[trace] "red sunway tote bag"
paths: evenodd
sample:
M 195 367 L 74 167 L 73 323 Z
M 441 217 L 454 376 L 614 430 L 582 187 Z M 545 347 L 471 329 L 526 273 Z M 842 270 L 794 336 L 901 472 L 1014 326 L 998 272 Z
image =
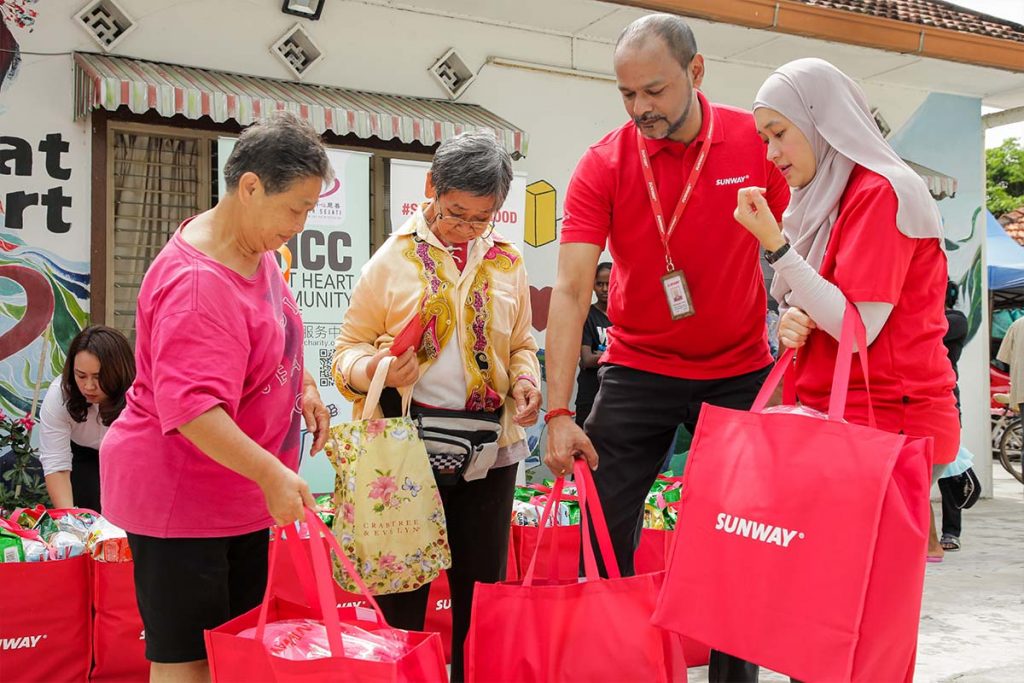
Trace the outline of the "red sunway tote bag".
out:
M 899 681 L 912 679 L 925 564 L 932 441 L 843 422 L 854 337 L 860 349 L 866 348 L 864 328 L 852 305 L 846 312 L 827 417 L 764 407 L 791 362 L 793 351 L 787 351 L 771 374 L 749 413 L 706 405 L 702 409 L 685 473 L 676 540 L 654 622 L 721 650 L 804 681 Z M 865 353 L 858 353 L 864 376 L 868 377 Z
M 92 595 L 93 613 L 93 668 L 89 679 L 94 683 L 112 683 L 120 681 L 144 681 L 149 679 L 149 663 L 145 657 L 145 635 L 137 604 L 133 574 L 134 562 L 98 562 L 90 560 L 92 567 L 93 590 Z
M 0 610 L 0 681 L 36 682 L 47 683 L 68 681 L 78 683 L 87 679 L 92 658 L 91 643 L 90 565 L 87 557 L 83 555 L 69 559 L 34 562 L 0 563 L 0 585 L 4 601 Z M 16 523 L 0 519 L 0 523 L 9 531 L 23 537 L 39 540 L 38 533 L 20 528 Z
M 523 581 L 476 585 L 470 627 L 466 645 L 466 680 L 479 683 L 514 681 L 518 683 L 546 683 L 643 681 L 653 683 L 686 680 L 686 667 L 683 657 L 681 639 L 652 625 L 650 621 L 664 573 L 620 577 L 608 531 L 590 473 L 584 462 L 576 461 L 574 472 L 580 496 L 585 579 L 535 578 L 540 552 L 536 553 Z M 542 542 L 552 510 L 556 509 L 565 479 L 559 478 L 544 511 L 538 542 Z M 609 578 L 601 579 L 589 531 L 592 521 Z
M 312 566 L 311 570 L 303 548 L 297 541 L 294 526 L 276 528 L 276 539 L 271 545 L 268 587 L 262 605 L 205 634 L 212 681 L 264 681 L 282 683 L 319 680 L 347 680 L 371 683 L 447 683 L 447 678 L 440 636 L 389 628 L 380 609 L 331 532 L 311 510 L 306 510 L 306 521 L 310 534 L 309 553 Z M 262 633 L 269 623 L 289 619 L 309 619 L 320 621 L 325 625 L 331 656 L 317 659 L 297 660 L 274 656 L 263 643 Z M 342 624 L 352 624 L 375 634 L 405 642 L 404 655 L 394 661 L 372 661 L 346 656 L 346 641 L 342 634 Z M 278 596 L 275 585 L 281 575 L 276 570 L 277 554 L 290 551 L 307 599 L 306 604 L 291 602 Z M 337 607 L 337 588 L 322 540 L 326 540 L 344 571 L 359 588 L 369 607 Z M 253 627 L 257 629 L 255 638 L 241 637 L 239 633 Z

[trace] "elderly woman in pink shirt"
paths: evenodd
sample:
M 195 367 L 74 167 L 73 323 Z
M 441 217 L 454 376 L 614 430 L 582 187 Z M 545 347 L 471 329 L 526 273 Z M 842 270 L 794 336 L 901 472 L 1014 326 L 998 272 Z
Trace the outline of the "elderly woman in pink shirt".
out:
M 493 216 L 505 200 L 513 176 L 510 156 L 491 134 L 469 132 L 440 144 L 424 187 L 429 200 L 387 240 L 363 269 L 336 343 L 334 366 L 336 383 L 358 412 L 378 363 L 392 352 L 393 343 L 408 344 L 388 368 L 386 385 L 391 388 L 391 401 L 381 400 L 386 416 L 399 415 L 398 393 L 411 394 L 413 415 L 429 416 L 432 426 L 453 422 L 491 425 L 479 434 L 489 445 L 468 455 L 433 449 L 430 439 L 426 443 L 445 509 L 452 561 L 448 576 L 453 597 L 452 681 L 463 680 L 463 643 L 467 632 L 475 581 L 492 582 L 503 579 L 517 464 L 528 455 L 523 427 L 536 423 L 540 404 L 540 372 L 532 333 L 530 297 L 523 257 L 513 243 L 494 231 Z M 429 585 L 412 592 L 377 597 L 390 625 L 422 631 Z
M 135 563 L 134 576 L 153 681 L 209 680 L 203 633 L 261 603 L 267 577 L 268 526 L 295 522 L 314 501 L 297 471 L 302 420 L 314 435 L 313 453 L 321 449 L 327 435 L 328 416 L 312 377 L 303 369 L 301 317 L 273 253 L 303 228 L 308 212 L 315 207 L 324 184 L 334 176 L 319 138 L 309 125 L 284 113 L 243 131 L 224 168 L 227 192 L 212 209 L 184 222 L 153 262 L 143 280 L 137 304 L 136 377 L 123 412 L 107 433 L 101 449 L 101 478 L 105 517 L 126 530 Z

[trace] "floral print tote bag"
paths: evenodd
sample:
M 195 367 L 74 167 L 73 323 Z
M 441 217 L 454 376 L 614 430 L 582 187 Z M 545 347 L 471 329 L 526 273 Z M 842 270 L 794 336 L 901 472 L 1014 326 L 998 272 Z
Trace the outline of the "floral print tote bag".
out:
M 408 396 L 403 403 L 403 417 L 374 419 L 391 357 L 380 362 L 370 386 L 361 419 L 332 427 L 326 447 L 327 454 L 336 471 L 335 493 L 336 513 L 332 530 L 370 592 L 376 595 L 412 591 L 430 582 L 452 564 L 442 501 L 416 423 L 408 414 Z M 336 566 L 335 573 L 338 583 L 350 593 L 358 589 L 348 576 Z

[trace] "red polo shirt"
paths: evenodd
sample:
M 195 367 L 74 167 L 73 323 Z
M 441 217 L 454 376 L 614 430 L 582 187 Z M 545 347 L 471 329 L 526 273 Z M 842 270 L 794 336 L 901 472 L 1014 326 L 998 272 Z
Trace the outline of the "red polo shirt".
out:
M 712 144 L 702 172 L 669 244 L 675 266 L 685 273 L 695 314 L 672 321 L 661 280 L 666 271 L 664 250 L 646 190 L 636 139 L 636 127 L 632 120 L 590 147 L 578 164 L 565 196 L 561 243 L 589 243 L 610 249 L 614 261 L 608 302 L 609 346 L 601 361 L 654 373 L 688 379 L 719 379 L 756 371 L 771 363 L 765 323 L 766 307 L 758 241 L 733 219 L 739 188 L 754 185 L 768 188 L 767 201 L 778 220 L 789 202 L 789 188 L 775 166 L 766 160 L 766 151 L 748 111 L 710 103 L 698 92 L 703 118 L 702 128 L 692 144 L 687 145 L 669 140 L 645 140 L 667 223 L 674 212 L 702 144 Z M 711 116 L 716 120 L 712 139 L 706 139 Z
M 934 463 L 951 463 L 959 449 L 960 427 L 953 391 L 955 376 L 942 340 L 947 329 L 944 302 L 947 279 L 947 261 L 938 239 L 911 239 L 900 232 L 896 223 L 898 199 L 887 178 L 858 165 L 850 175 L 819 273 L 837 286 L 851 302 L 885 302 L 894 307 L 868 352 L 870 389 L 879 429 L 916 436 L 931 436 L 934 440 Z M 797 354 L 797 391 L 802 404 L 827 411 L 838 345 L 835 339 L 823 331 L 814 331 Z M 867 395 L 860 364 L 853 362 L 845 416 L 848 421 L 867 425 Z

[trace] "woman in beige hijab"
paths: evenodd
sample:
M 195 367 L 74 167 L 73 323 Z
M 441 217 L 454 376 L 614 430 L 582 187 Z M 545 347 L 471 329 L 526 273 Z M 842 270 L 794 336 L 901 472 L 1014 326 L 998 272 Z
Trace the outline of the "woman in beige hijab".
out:
M 861 88 L 833 65 L 819 59 L 799 59 L 781 67 L 764 82 L 754 102 L 755 123 L 767 146 L 767 158 L 778 166 L 793 190 L 781 231 L 758 188 L 741 188 L 735 218 L 760 241 L 776 274 L 771 290 L 783 312 L 779 327 L 780 344 L 797 349 L 797 391 L 801 404 L 824 411 L 827 405 L 842 318 L 848 302 L 856 305 L 867 330 L 870 390 L 879 429 L 934 438 L 933 477 L 955 458 L 961 436 L 953 391 L 955 377 L 942 342 L 946 327 L 944 304 L 947 279 L 941 217 L 922 180 L 893 151 L 876 126 Z M 854 423 L 867 424 L 867 384 L 856 362 L 851 372 L 846 419 Z M 934 555 L 942 556 L 936 537 Z

